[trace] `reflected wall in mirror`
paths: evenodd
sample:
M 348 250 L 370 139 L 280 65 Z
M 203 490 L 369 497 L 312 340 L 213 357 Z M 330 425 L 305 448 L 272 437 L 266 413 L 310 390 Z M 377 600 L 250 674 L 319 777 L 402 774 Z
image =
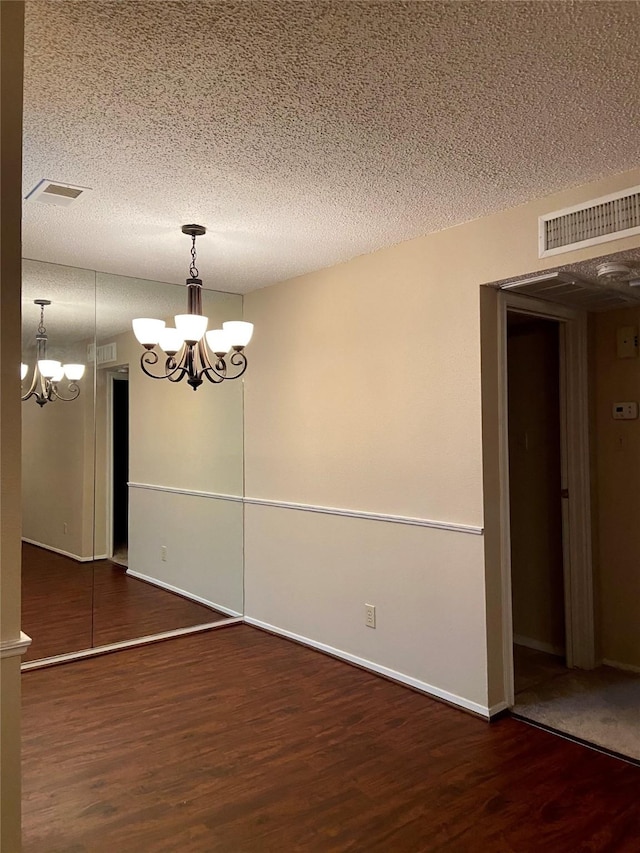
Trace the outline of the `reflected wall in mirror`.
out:
M 185 287 L 67 268 L 25 260 L 23 297 L 24 361 L 33 360 L 35 298 L 52 298 L 47 310 L 47 329 L 54 346 L 56 302 L 65 307 L 65 322 L 60 321 L 54 358 L 69 360 L 71 355 L 87 364 L 79 398 L 73 403 L 54 402 L 41 408 L 32 400 L 23 403 L 24 549 L 23 624 L 33 639 L 29 660 L 46 657 L 226 620 L 243 613 L 243 380 L 203 386 L 196 393 L 186 384 L 148 378 L 139 367 L 142 350 L 132 333 L 131 320 L 140 316 L 167 317 L 184 312 Z M 242 296 L 203 290 L 203 309 L 211 328 L 226 320 L 242 318 Z M 47 409 L 76 407 L 81 399 L 81 407 L 71 412 L 45 415 Z M 43 281 L 55 281 L 57 290 L 43 291 Z
M 84 374 L 77 384 L 80 392 L 76 399 L 69 402 L 57 399 L 39 406 L 34 395 L 22 403 L 22 511 L 23 517 L 22 616 L 23 628 L 34 640 L 25 657 L 30 660 L 77 651 L 92 646 L 92 619 L 94 540 L 94 377 L 91 355 L 95 340 L 95 275 L 93 271 L 28 260 L 24 260 L 22 298 L 22 361 L 28 368 L 22 384 L 23 395 L 29 390 L 38 352 L 36 340 L 41 308 L 33 300 L 49 300 L 45 313 L 48 358 L 62 362 L 85 364 Z M 69 385 L 64 378 L 59 384 L 60 392 L 67 396 L 64 390 Z

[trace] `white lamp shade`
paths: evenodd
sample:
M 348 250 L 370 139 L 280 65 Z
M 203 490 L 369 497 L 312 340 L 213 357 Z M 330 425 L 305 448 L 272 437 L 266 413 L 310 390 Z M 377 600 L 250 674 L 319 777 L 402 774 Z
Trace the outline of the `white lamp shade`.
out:
M 64 368 L 61 364 L 60 367 L 51 378 L 52 382 L 56 383 L 60 381 L 64 378 Z
M 232 347 L 232 342 L 230 334 L 225 329 L 216 329 L 206 332 L 206 340 L 208 345 L 212 352 L 219 356 L 222 356 L 228 352 Z
M 28 372 L 28 365 L 24 363 L 21 363 L 21 381 L 24 380 Z
M 203 336 L 207 328 L 208 318 L 200 315 L 189 314 L 175 315 L 175 320 L 176 328 L 186 343 L 194 343 L 200 340 Z
M 38 360 L 38 367 L 43 377 L 47 379 L 53 379 L 62 369 L 62 365 L 60 361 L 47 359 Z
M 133 331 L 138 341 L 143 345 L 157 345 L 161 332 L 165 327 L 165 322 L 161 320 L 148 318 L 137 318 L 132 321 Z
M 69 381 L 76 381 L 80 380 L 83 376 L 85 371 L 85 364 L 67 364 L 63 365 L 64 373 Z
M 179 331 L 175 328 L 169 327 L 165 327 L 162 331 L 158 342 L 163 351 L 169 355 L 174 355 L 180 350 L 184 343 L 184 339 Z
M 238 347 L 244 347 L 250 342 L 253 332 L 253 324 L 248 322 L 240 321 L 227 321 L 223 323 L 223 330 L 230 335 L 231 345 Z

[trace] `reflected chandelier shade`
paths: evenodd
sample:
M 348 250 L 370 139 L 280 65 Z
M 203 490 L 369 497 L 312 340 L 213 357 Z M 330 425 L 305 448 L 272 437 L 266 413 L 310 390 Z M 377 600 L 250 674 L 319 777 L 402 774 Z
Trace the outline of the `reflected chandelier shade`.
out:
M 182 226 L 182 232 L 192 238 L 190 277 L 186 279 L 187 291 L 187 314 L 175 315 L 175 327 L 167 327 L 164 320 L 148 318 L 134 319 L 132 324 L 135 336 L 145 349 L 140 361 L 141 368 L 146 375 L 155 379 L 168 379 L 173 382 L 180 382 L 184 377 L 195 392 L 205 379 L 214 384 L 241 377 L 247 368 L 247 360 L 243 350 L 250 340 L 253 332 L 253 324 L 241 321 L 227 321 L 222 324 L 222 328 L 207 331 L 208 318 L 202 315 L 202 284 L 196 264 L 196 237 L 206 234 L 205 226 L 192 224 Z M 163 372 L 156 373 L 149 369 L 159 364 L 160 358 L 156 346 L 165 354 Z
M 47 351 L 48 339 L 44 322 L 44 307 L 52 304 L 50 300 L 36 299 L 33 303 L 40 306 L 40 320 L 36 334 L 36 361 L 28 391 L 20 399 L 24 401 L 34 397 L 39 406 L 43 407 L 46 403 L 61 400 L 67 402 L 77 399 L 80 393 L 80 389 L 77 383 L 84 374 L 85 364 L 63 364 L 59 361 L 50 359 Z M 21 382 L 25 379 L 29 371 L 29 365 L 21 363 Z M 65 377 L 68 382 L 66 393 L 62 393 L 59 384 Z

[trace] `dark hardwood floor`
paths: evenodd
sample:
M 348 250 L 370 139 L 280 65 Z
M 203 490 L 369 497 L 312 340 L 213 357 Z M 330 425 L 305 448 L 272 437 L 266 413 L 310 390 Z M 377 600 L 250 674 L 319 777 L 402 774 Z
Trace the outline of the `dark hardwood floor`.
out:
M 22 554 L 22 628 L 33 640 L 23 660 L 33 660 L 167 631 L 225 619 L 226 615 L 127 575 L 124 569 L 106 560 L 82 563 L 39 547 L 23 543 Z
M 24 674 L 24 853 L 293 853 L 465 851 L 488 853 L 571 853 L 586 851 L 637 852 L 640 846 L 640 769 L 506 717 L 492 725 L 410 690 L 283 639 L 240 625 Z

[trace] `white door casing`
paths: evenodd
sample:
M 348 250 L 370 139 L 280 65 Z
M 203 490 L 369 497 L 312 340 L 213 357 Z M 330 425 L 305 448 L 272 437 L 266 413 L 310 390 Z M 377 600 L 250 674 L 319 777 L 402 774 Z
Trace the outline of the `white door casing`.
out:
M 505 702 L 510 706 L 514 703 L 513 642 L 511 574 L 507 371 L 507 310 L 558 322 L 560 327 L 560 383 L 561 485 L 568 497 L 562 499 L 562 520 L 567 666 L 588 669 L 595 667 L 595 641 L 591 528 L 587 345 L 587 317 L 586 312 L 508 292 L 498 293 L 499 413 L 500 541 L 502 592 L 502 635 Z

